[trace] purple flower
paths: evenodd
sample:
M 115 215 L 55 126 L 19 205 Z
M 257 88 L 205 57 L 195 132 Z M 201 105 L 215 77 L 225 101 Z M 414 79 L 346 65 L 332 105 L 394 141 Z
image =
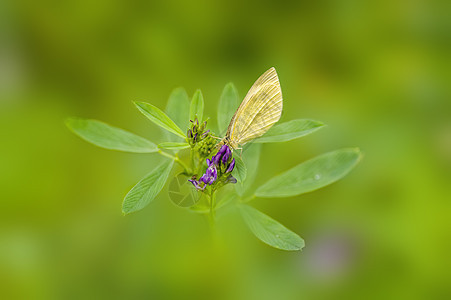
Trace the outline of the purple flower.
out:
M 216 181 L 217 177 L 217 172 L 216 167 L 212 165 L 207 168 L 206 172 L 200 179 L 200 181 L 202 181 L 206 184 L 210 185 L 214 183 Z
M 234 169 L 235 163 L 235 159 L 232 159 L 232 152 L 230 148 L 226 145 L 224 143 L 220 149 L 215 156 L 212 157 L 211 161 L 207 160 L 207 164 L 209 165 L 214 164 L 221 174 L 225 174 L 230 172 Z
M 212 162 L 217 166 L 219 166 L 221 161 L 224 164 L 226 164 L 231 154 L 231 151 L 227 145 L 222 145 L 222 146 L 215 156 L 212 157 Z
M 223 165 L 226 165 L 232 153 L 229 147 L 227 146 L 226 145 L 226 150 L 222 157 L 222 161 Z
M 204 190 L 207 185 L 212 185 L 217 182 L 221 182 L 223 184 L 231 183 L 235 183 L 238 181 L 231 174 L 235 166 L 235 160 L 232 156 L 232 152 L 230 148 L 226 145 L 222 145 L 219 151 L 210 159 L 206 158 L 207 167 L 206 171 L 198 181 L 194 180 L 196 179 L 188 180 L 195 186 L 197 190 Z
M 224 144 L 217 153 L 216 155 L 212 157 L 213 164 L 214 163 L 218 167 L 221 160 L 221 159 L 226 152 L 228 148 L 228 146 Z
M 194 179 L 190 179 L 187 181 L 190 181 L 194 186 L 197 190 L 204 190 L 206 186 L 205 184 L 202 188 L 199 184 L 200 182 L 201 181 L 197 181 Z
M 228 146 L 224 144 L 224 146 L 223 144 L 218 152 L 219 154 L 220 152 L 221 156 L 226 152 L 229 147 Z
M 235 164 L 235 159 L 232 159 L 232 160 L 227 169 L 225 173 L 228 173 L 233 171 Z

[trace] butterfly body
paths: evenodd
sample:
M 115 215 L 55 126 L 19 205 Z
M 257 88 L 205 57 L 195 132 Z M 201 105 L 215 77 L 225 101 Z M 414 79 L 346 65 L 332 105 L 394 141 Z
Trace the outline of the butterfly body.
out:
M 225 136 L 218 145 L 227 144 L 231 149 L 236 149 L 250 141 L 261 136 L 269 130 L 280 118 L 282 111 L 283 103 L 282 94 L 278 77 L 275 69 L 271 68 L 257 79 L 236 111 L 230 122 Z

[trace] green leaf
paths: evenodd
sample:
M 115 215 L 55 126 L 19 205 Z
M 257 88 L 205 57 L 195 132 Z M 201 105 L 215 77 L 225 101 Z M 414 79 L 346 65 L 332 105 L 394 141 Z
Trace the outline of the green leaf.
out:
M 197 116 L 199 123 L 202 122 L 204 107 L 204 101 L 203 96 L 201 90 L 198 89 L 194 94 L 191 102 L 190 111 L 190 119 L 194 121 L 195 117 Z
M 165 109 L 166 113 L 182 131 L 186 131 L 189 126 L 189 116 L 190 104 L 188 95 L 184 88 L 179 87 L 179 88 L 174 89 L 170 95 Z M 172 134 L 167 134 L 167 138 L 171 141 L 177 141 L 180 139 Z
M 123 201 L 122 210 L 124 214 L 128 214 L 142 209 L 150 203 L 162 189 L 165 183 L 172 168 L 173 164 L 173 160 L 162 163 L 154 169 L 140 181 L 128 192 Z
M 172 179 L 169 185 L 168 192 L 170 198 L 173 203 L 178 206 L 183 207 L 190 207 L 194 205 L 199 201 L 200 197 L 199 194 L 202 192 L 198 192 L 193 186 L 192 183 L 188 181 L 189 177 L 183 174 L 179 174 Z
M 158 148 L 163 149 L 175 150 L 179 150 L 184 149 L 189 147 L 189 145 L 188 143 L 170 142 L 164 142 L 159 144 L 158 143 Z
M 356 148 L 347 148 L 327 153 L 319 156 L 300 164 L 293 168 L 279 175 L 274 177 L 261 186 L 256 190 L 255 195 L 259 197 L 286 197 L 298 195 L 318 189 L 328 185 L 340 179 L 350 172 L 360 160 L 361 156 L 360 150 Z
M 250 206 L 243 204 L 239 206 L 241 214 L 245 222 L 255 236 L 265 243 L 278 249 L 292 251 L 301 250 L 305 245 L 304 240 L 296 234 L 265 214 Z
M 232 172 L 232 176 L 236 178 L 238 182 L 237 184 L 241 184 L 245 181 L 247 173 L 247 169 L 246 166 L 243 161 L 238 155 L 234 155 L 235 161 L 235 166 L 233 171 Z
M 68 118 L 65 123 L 67 127 L 73 131 L 77 135 L 83 139 L 97 146 L 108 149 L 128 152 L 141 153 L 150 153 L 158 151 L 158 149 L 156 145 L 146 139 L 124 130 L 107 124 L 103 122 L 96 120 L 77 118 Z
M 224 88 L 219 101 L 217 115 L 218 121 L 218 125 L 219 133 L 224 134 L 235 112 L 239 106 L 239 97 L 238 92 L 236 88 L 232 83 L 228 83 Z
M 257 174 L 258 167 L 261 149 L 261 144 L 256 144 L 252 143 L 243 153 L 243 161 L 245 164 L 247 172 L 246 177 L 243 184 L 235 184 L 236 192 L 242 197 L 245 193 L 253 183 Z
M 149 119 L 157 125 L 181 137 L 185 139 L 185 135 L 181 129 L 162 111 L 156 107 L 148 103 L 142 102 L 135 102 L 135 104 L 140 111 Z
M 273 126 L 270 130 L 261 137 L 255 140 L 254 139 L 254 143 L 262 143 L 279 142 L 283 142 L 295 139 L 309 134 L 316 131 L 324 126 L 324 124 L 318 121 L 311 120 L 305 119 L 296 119 L 298 120 L 293 120 Z

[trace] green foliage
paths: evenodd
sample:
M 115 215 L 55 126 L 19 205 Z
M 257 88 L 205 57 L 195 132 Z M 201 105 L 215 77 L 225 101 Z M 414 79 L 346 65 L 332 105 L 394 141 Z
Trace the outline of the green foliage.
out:
M 250 206 L 243 204 L 239 206 L 241 214 L 245 222 L 254 235 L 262 241 L 267 244 L 278 249 L 290 251 L 301 250 L 304 246 L 304 240 L 296 234 L 265 214 Z
M 156 145 L 146 139 L 119 128 L 114 127 L 98 120 L 93 120 L 78 118 L 67 118 L 66 123 L 67 127 L 71 129 L 74 133 L 83 139 L 95 145 L 106 149 L 138 153 L 150 153 L 158 151 L 158 149 Z
M 250 187 L 254 181 L 256 177 L 258 169 L 259 162 L 261 149 L 262 144 L 254 144 L 252 143 L 243 153 L 242 157 L 243 163 L 246 168 L 246 174 L 245 178 L 241 184 L 235 184 L 235 188 L 238 195 L 243 196 Z
M 318 189 L 328 185 L 338 180 L 343 177 L 357 164 L 361 157 L 360 149 L 354 148 L 349 148 L 334 151 L 318 156 L 299 165 L 271 179 L 256 190 L 255 195 L 259 197 L 286 197 L 298 195 Z
M 189 125 L 189 116 L 190 104 L 188 94 L 184 88 L 179 87 L 173 90 L 168 100 L 165 111 L 169 118 L 171 118 L 178 127 L 184 132 L 185 132 Z M 179 141 L 181 137 L 169 134 L 166 134 L 167 139 L 170 141 Z
M 296 234 L 265 214 L 250 206 L 242 204 L 257 197 L 286 197 L 298 195 L 315 190 L 330 184 L 345 176 L 360 161 L 361 153 L 357 148 L 341 149 L 318 156 L 274 177 L 252 192 L 251 187 L 257 175 L 262 144 L 273 142 L 286 142 L 309 134 L 323 127 L 323 123 L 317 121 L 302 119 L 293 120 L 273 126 L 264 136 L 258 138 L 241 150 L 237 150 L 232 153 L 228 147 L 219 148 L 218 139 L 208 129 L 207 121 L 203 121 L 204 101 L 201 90 L 196 91 L 190 103 L 186 91 L 182 88 L 177 88 L 171 93 L 166 106 L 166 113 L 149 103 L 135 102 L 136 107 L 152 122 L 166 130 L 165 141 L 155 144 L 134 134 L 99 121 L 74 118 L 67 119 L 66 124 L 73 132 L 88 142 L 103 148 L 130 152 L 145 153 L 155 152 L 169 159 L 156 167 L 130 190 L 123 200 L 122 210 L 125 215 L 140 210 L 149 204 L 163 188 L 171 172 L 174 162 L 178 164 L 183 170 L 171 178 L 168 189 L 169 198 L 177 206 L 192 212 L 207 215 L 213 225 L 216 210 L 228 205 L 237 204 L 244 221 L 256 237 L 265 243 L 278 249 L 291 251 L 302 250 L 305 241 Z M 225 87 L 219 99 L 217 120 L 220 133 L 225 131 L 239 104 L 238 92 L 233 84 L 229 83 Z M 217 190 L 231 183 L 235 183 L 235 189 L 227 190 L 216 199 Z M 185 158 L 189 151 L 189 163 L 179 158 L 179 150 Z M 236 161 L 233 166 L 231 154 Z
M 172 142 L 165 142 L 158 144 L 158 148 L 162 149 L 175 150 L 179 150 L 189 148 L 189 144 L 188 143 Z
M 181 129 L 162 111 L 156 107 L 148 103 L 142 102 L 135 102 L 135 104 L 140 111 L 150 120 L 157 125 L 185 139 L 185 135 Z
M 140 210 L 149 204 L 157 195 L 163 187 L 173 166 L 173 162 L 171 159 L 170 161 L 166 161 L 161 164 L 154 169 L 140 181 L 129 191 L 125 197 L 123 202 L 122 209 L 123 213 L 126 214 Z
M 188 94 L 184 88 L 179 87 L 173 90 L 169 98 L 165 109 L 168 116 L 183 130 L 187 128 L 190 122 L 188 122 L 190 105 Z
M 235 167 L 232 173 L 233 176 L 237 179 L 238 183 L 239 184 L 243 184 L 244 180 L 245 181 L 247 174 L 247 170 L 246 166 L 243 161 L 241 157 L 237 155 L 234 155 L 235 161 Z
M 194 94 L 192 100 L 191 99 L 190 112 L 190 120 L 194 120 L 197 117 L 200 123 L 203 119 L 204 104 L 204 100 L 203 97 L 201 90 L 197 90 Z
M 219 101 L 217 112 L 217 117 L 219 133 L 224 134 L 233 116 L 239 105 L 239 99 L 238 92 L 233 84 L 234 83 L 228 83 L 224 88 Z
M 293 120 L 273 126 L 270 130 L 261 137 L 256 139 L 253 143 L 262 143 L 279 142 L 283 142 L 295 139 L 310 134 L 323 127 L 325 125 L 322 123 L 317 121 L 304 119 L 296 119 L 298 120 Z

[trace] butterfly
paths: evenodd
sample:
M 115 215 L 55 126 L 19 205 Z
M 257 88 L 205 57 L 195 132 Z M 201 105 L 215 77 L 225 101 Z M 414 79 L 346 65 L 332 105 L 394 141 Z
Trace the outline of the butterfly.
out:
M 257 79 L 248 92 L 246 96 L 236 111 L 231 120 L 224 138 L 219 142 L 219 146 L 225 144 L 233 149 L 240 149 L 239 146 L 242 146 L 248 142 L 263 135 L 279 120 L 282 112 L 283 103 L 282 94 L 278 77 L 275 69 L 273 66 Z

